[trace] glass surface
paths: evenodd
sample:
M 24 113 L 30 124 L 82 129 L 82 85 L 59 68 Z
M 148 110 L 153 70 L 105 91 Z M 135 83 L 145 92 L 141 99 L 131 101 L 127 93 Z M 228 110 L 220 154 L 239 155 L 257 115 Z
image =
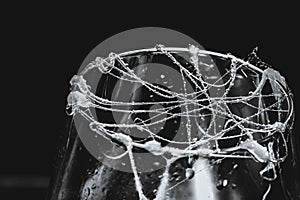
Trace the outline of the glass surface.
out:
M 138 199 L 231 199 L 299 199 L 299 153 L 296 148 L 297 142 L 292 132 L 293 120 L 293 104 L 292 95 L 283 77 L 259 59 L 254 52 L 244 62 L 231 55 L 215 54 L 200 50 L 192 46 L 181 52 L 158 46 L 150 51 L 140 51 L 121 56 L 113 54 L 104 59 L 97 59 L 83 72 L 71 80 L 72 90 L 68 98 L 68 112 L 72 114 L 67 132 L 63 137 L 56 167 L 57 176 L 53 178 L 47 199 L 93 199 L 97 200 Z M 248 62 L 257 68 L 249 67 Z

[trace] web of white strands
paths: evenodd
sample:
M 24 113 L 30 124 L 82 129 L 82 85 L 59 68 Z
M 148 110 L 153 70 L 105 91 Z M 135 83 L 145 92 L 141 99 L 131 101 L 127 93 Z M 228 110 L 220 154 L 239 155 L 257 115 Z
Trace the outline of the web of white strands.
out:
M 128 153 L 134 177 L 136 189 L 140 199 L 147 199 L 136 168 L 136 162 L 132 156 L 133 148 L 139 147 L 155 155 L 171 154 L 172 158 L 166 160 L 165 170 L 156 194 L 156 200 L 167 198 L 169 175 L 168 171 L 171 164 L 180 158 L 194 156 L 221 159 L 230 158 L 247 159 L 251 158 L 261 163 L 266 163 L 266 167 L 259 173 L 268 181 L 276 179 L 276 164 L 283 161 L 287 155 L 286 134 L 293 111 L 293 103 L 287 90 L 284 78 L 276 71 L 270 68 L 262 69 L 255 66 L 230 54 L 223 54 L 199 49 L 191 44 L 188 48 L 176 48 L 157 45 L 155 48 L 136 50 L 119 54 L 112 53 L 106 58 L 97 57 L 93 62 L 89 63 L 81 73 L 73 77 L 70 82 L 72 89 L 68 97 L 68 109 L 70 115 L 81 114 L 89 123 L 91 130 L 100 135 L 105 139 L 118 141 L 126 147 L 126 153 L 112 159 L 118 159 Z M 163 102 L 129 102 L 115 101 L 96 96 L 92 91 L 83 76 L 95 67 L 103 74 L 107 74 L 128 82 L 137 82 L 155 94 L 171 101 Z M 141 53 L 142 52 L 164 55 L 174 63 L 178 68 L 184 84 L 182 92 L 174 92 L 144 80 L 136 75 L 124 58 L 129 55 Z M 186 128 L 187 132 L 187 141 L 177 141 L 164 138 L 151 131 L 150 126 L 161 123 L 178 116 L 187 118 Z M 213 83 L 204 79 L 198 67 L 199 63 L 205 65 L 200 59 L 204 56 L 214 56 L 231 60 L 230 69 Z M 152 113 L 153 115 L 147 120 L 140 119 L 137 123 L 132 124 L 120 123 L 122 124 L 98 122 L 90 112 L 90 108 L 113 112 L 132 114 L 143 113 Z M 228 96 L 230 91 L 239 75 L 237 71 L 243 72 L 250 71 L 258 77 L 255 90 L 245 96 Z M 210 122 L 206 130 L 198 126 L 204 136 L 196 139 L 191 139 L 191 119 L 200 117 L 197 113 L 204 110 L 209 110 Z M 153 139 L 141 144 L 125 133 L 115 132 L 113 128 L 137 129 L 146 133 Z M 229 108 L 229 104 L 243 104 L 255 109 L 255 113 L 247 117 L 242 117 L 232 112 Z M 192 73 L 179 63 L 173 54 L 184 52 L 189 54 L 196 73 Z M 234 146 L 229 148 L 219 148 L 218 145 L 208 148 L 207 144 L 213 141 L 226 140 L 239 137 L 240 141 Z M 284 156 L 278 156 L 278 152 L 274 151 L 272 137 L 277 134 L 282 138 L 285 151 Z M 172 106 L 148 110 L 140 109 L 128 110 L 123 107 L 125 106 L 152 105 L 176 103 Z M 263 122 L 252 120 L 270 112 L 278 113 L 278 120 L 271 124 L 268 119 Z M 223 95 L 214 97 L 209 95 L 210 88 L 226 88 Z M 220 117 L 225 120 L 224 128 L 217 133 L 215 118 Z M 187 148 L 182 149 L 169 146 L 162 146 L 159 141 L 164 141 L 170 144 L 187 144 Z M 197 90 L 190 93 L 186 90 L 186 79 L 195 84 Z M 267 145 L 261 144 L 253 135 L 258 133 L 264 135 L 267 141 Z M 269 94 L 264 94 L 263 90 L 267 82 L 271 84 L 273 92 Z M 270 105 L 263 104 L 262 99 L 273 97 L 276 101 Z M 170 111 L 178 107 L 184 108 L 181 113 L 171 113 Z M 267 177 L 263 175 L 270 170 L 274 170 L 274 177 Z M 238 129 L 241 133 L 233 135 L 225 135 L 234 129 Z M 256 106 L 250 102 L 255 98 L 260 103 Z M 219 83 L 226 76 L 230 76 L 225 83 Z M 167 117 L 162 119 L 158 117 L 168 113 Z M 196 109 L 190 109 L 189 105 L 194 105 Z M 288 105 L 283 109 L 282 103 Z M 119 73 L 111 73 L 114 69 Z M 209 101 L 209 106 L 203 103 Z M 209 130 L 213 129 L 213 135 Z M 116 68 L 117 63 L 121 66 Z M 244 152 L 243 154 L 237 152 Z

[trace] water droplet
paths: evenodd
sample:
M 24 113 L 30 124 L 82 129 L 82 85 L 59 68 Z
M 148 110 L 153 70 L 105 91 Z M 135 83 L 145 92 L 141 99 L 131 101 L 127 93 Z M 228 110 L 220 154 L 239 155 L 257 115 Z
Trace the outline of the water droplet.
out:
M 165 76 L 166 75 L 162 74 L 161 73 L 160 78 L 164 79 L 162 78 L 165 78 Z
M 88 199 L 88 198 L 90 194 L 90 189 L 89 188 L 85 188 L 84 191 L 83 195 L 84 199 Z
M 216 186 L 218 190 L 221 190 L 227 187 L 228 185 L 228 180 L 226 179 L 219 179 Z
M 193 169 L 189 168 L 188 167 L 185 171 L 185 174 L 186 178 L 191 179 L 194 177 L 195 173 L 195 171 Z
M 225 188 L 228 184 L 228 180 L 226 179 L 224 179 L 223 182 L 223 187 Z
M 180 176 L 180 172 L 179 171 L 175 171 L 172 175 L 173 177 L 177 177 Z
M 96 184 L 94 182 L 91 187 L 93 189 L 97 188 L 96 187 Z
M 238 164 L 234 164 L 233 169 L 236 169 L 238 166 Z
M 73 107 L 69 105 L 67 105 L 66 108 L 66 114 L 69 116 L 73 115 L 74 113 Z

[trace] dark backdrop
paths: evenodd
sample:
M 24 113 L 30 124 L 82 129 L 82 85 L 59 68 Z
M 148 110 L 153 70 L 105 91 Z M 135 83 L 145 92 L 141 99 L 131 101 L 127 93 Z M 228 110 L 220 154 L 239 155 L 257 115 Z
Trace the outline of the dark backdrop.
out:
M 13 5 L 7 15 L 3 17 L 4 21 L 1 32 L 3 33 L 2 54 L 1 78 L 3 82 L 1 86 L 2 114 L 0 149 L 0 199 L 44 199 L 49 178 L 53 173 L 52 164 L 56 153 L 60 135 L 65 129 L 65 108 L 68 89 L 68 81 L 76 72 L 84 58 L 94 47 L 107 38 L 122 31 L 143 26 L 156 26 L 174 29 L 188 35 L 198 41 L 205 49 L 231 53 L 239 57 L 245 57 L 254 47 L 259 46 L 259 54 L 263 60 L 270 64 L 284 75 L 295 95 L 296 107 L 299 114 L 298 100 L 300 96 L 299 50 L 298 13 L 291 7 L 287 8 L 280 6 L 275 11 L 271 6 L 258 11 L 259 6 L 247 12 L 243 9 L 236 9 L 228 10 L 224 8 L 216 11 L 214 7 L 199 7 L 194 12 L 192 4 L 182 6 L 178 9 L 168 6 L 155 5 L 154 9 L 145 10 L 151 3 L 141 2 L 130 9 L 119 4 L 108 6 L 99 6 L 90 5 L 86 8 L 74 10 L 68 6 L 62 7 L 58 5 L 40 5 L 37 9 L 34 4 L 29 10 L 21 5 Z M 298 134 L 300 127 L 299 120 L 296 115 L 296 127 L 294 133 Z

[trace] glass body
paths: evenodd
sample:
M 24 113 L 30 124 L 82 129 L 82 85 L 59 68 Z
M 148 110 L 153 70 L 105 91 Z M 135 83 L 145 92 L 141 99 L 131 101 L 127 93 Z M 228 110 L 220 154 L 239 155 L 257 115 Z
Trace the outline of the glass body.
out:
M 264 167 L 264 165 L 252 159 L 227 158 L 223 159 L 213 158 L 202 158 L 198 157 L 188 158 L 182 158 L 172 163 L 168 171 L 169 176 L 168 180 L 169 188 L 163 199 L 194 200 L 214 199 L 218 200 L 263 199 L 265 195 L 270 199 L 285 199 L 287 200 L 300 198 L 299 177 L 299 153 L 296 147 L 300 145 L 294 134 L 287 134 L 286 138 L 288 150 L 288 156 L 284 162 L 280 164 L 277 177 L 274 181 L 268 182 L 260 176 L 260 172 Z M 86 148 L 79 136 L 79 131 L 80 127 L 76 126 L 71 116 L 68 123 L 69 125 L 61 141 L 61 144 L 56 164 L 56 174 L 52 179 L 48 195 L 48 200 L 65 199 L 81 199 L 110 200 L 127 199 L 134 200 L 139 198 L 133 173 L 121 171 L 113 168 L 96 159 Z M 164 172 L 164 168 L 149 172 L 141 172 L 138 174 L 143 187 L 143 192 L 148 199 L 155 199 Z M 159 55 L 152 56 L 139 55 L 134 55 L 127 60 L 131 67 L 133 68 L 141 64 L 154 63 L 169 65 L 174 65 Z M 253 80 L 251 76 L 236 79 L 234 86 L 231 90 L 231 95 L 243 95 L 253 91 Z M 251 105 L 236 104 L 230 107 L 231 111 L 235 113 L 241 117 L 246 118 L 254 112 Z M 114 85 L 113 81 L 108 84 L 102 84 L 101 79 L 96 92 L 100 96 L 106 91 L 112 90 Z M 138 101 L 148 95 L 141 89 L 135 89 L 130 101 Z M 175 128 L 171 126 L 158 134 L 165 137 L 171 137 Z M 231 140 L 223 142 L 218 140 L 218 145 L 223 149 L 238 141 Z M 220 69 L 225 67 L 228 63 L 215 61 Z M 176 58 L 182 62 L 187 62 L 182 58 Z M 252 105 L 256 105 L 259 103 L 253 100 Z M 105 95 L 109 95 L 112 93 L 106 92 Z M 254 121 L 262 119 L 256 118 Z M 230 133 L 234 135 L 234 131 Z

